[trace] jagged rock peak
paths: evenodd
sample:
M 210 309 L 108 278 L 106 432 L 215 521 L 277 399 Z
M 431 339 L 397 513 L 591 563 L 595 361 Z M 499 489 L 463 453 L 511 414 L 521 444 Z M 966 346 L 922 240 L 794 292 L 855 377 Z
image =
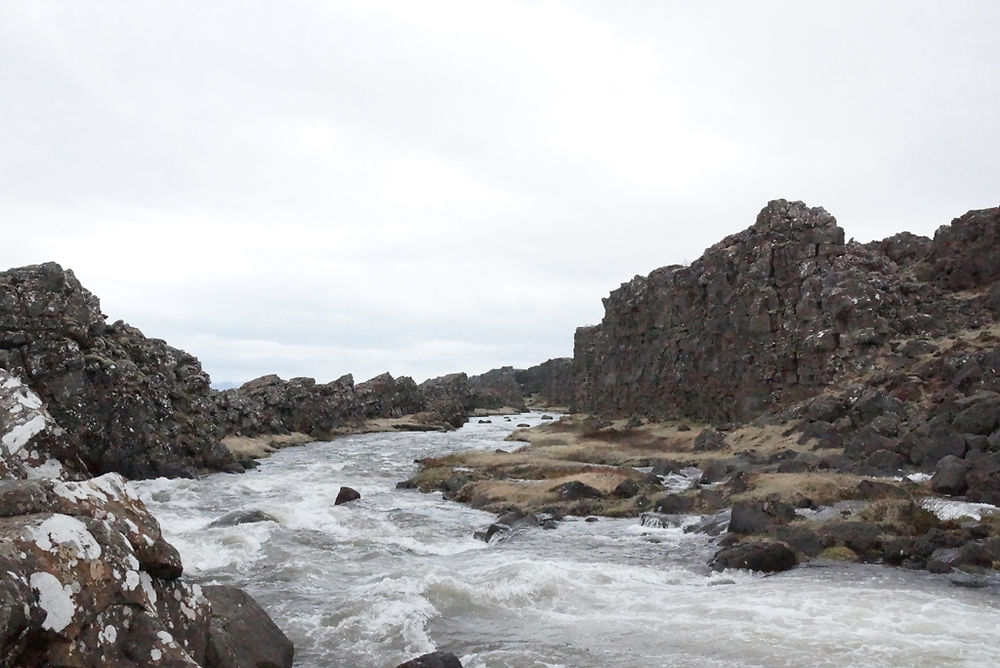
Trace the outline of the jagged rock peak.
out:
M 845 235 L 843 229 L 838 225 L 835 217 L 821 207 L 809 207 L 803 201 L 771 200 L 758 214 L 754 224 L 741 232 L 731 235 L 707 249 L 700 260 L 701 264 L 717 262 L 720 257 L 734 261 L 749 262 L 766 255 L 773 255 L 775 247 L 790 246 L 797 249 L 791 252 L 800 257 L 835 256 L 843 252 Z
M 754 233 L 783 234 L 817 230 L 831 231 L 835 236 L 839 234 L 841 244 L 843 240 L 843 231 L 839 227 L 835 217 L 821 207 L 810 207 L 801 201 L 790 201 L 783 199 L 769 201 L 759 213 L 754 224 L 750 229 Z

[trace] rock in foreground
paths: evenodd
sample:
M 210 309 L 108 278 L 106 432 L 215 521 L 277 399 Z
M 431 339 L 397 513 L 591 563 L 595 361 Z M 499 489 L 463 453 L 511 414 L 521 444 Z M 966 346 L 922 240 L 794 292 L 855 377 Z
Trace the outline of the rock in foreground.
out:
M 229 668 L 291 666 L 294 652 L 291 642 L 252 598 L 240 589 L 227 586 L 206 586 L 203 591 L 211 604 L 212 616 L 206 656 L 207 665 Z
M 158 523 L 117 472 L 82 481 L 69 479 L 81 473 L 67 469 L 54 455 L 72 450 L 65 444 L 66 431 L 58 425 L 39 398 L 18 379 L 0 369 L 0 573 L 0 666 L 222 666 L 291 666 L 291 651 L 281 652 L 277 662 L 272 647 L 290 644 L 261 610 L 247 601 L 234 608 L 224 596 L 215 607 L 199 586 L 181 581 L 183 570 L 178 552 L 162 537 Z M 211 650 L 226 645 L 219 629 L 240 627 L 246 634 L 266 639 L 268 648 L 241 641 L 236 663 L 221 660 L 227 653 Z

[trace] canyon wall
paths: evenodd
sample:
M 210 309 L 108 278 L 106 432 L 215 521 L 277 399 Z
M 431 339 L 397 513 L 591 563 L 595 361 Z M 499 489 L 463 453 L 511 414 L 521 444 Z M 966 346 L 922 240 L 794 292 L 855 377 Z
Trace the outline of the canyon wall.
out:
M 939 231 L 933 241 L 906 234 L 867 245 L 844 241 L 844 232 L 831 214 L 800 202 L 770 201 L 751 227 L 712 246 L 690 266 L 668 266 L 624 284 L 604 299 L 605 317 L 598 326 L 578 328 L 575 339 L 575 407 L 580 410 L 616 416 L 682 417 L 719 422 L 744 421 L 820 393 L 839 379 L 871 371 L 893 342 L 981 326 L 994 320 L 997 271 L 998 210 L 971 212 Z M 973 295 L 959 291 L 992 286 Z

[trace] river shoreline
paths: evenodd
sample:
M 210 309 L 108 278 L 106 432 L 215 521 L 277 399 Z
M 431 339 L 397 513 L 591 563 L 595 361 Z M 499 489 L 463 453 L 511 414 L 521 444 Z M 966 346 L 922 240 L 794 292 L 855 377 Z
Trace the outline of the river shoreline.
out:
M 425 491 L 441 491 L 451 500 L 497 514 L 503 523 L 524 515 L 557 519 L 566 516 L 640 517 L 645 525 L 676 525 L 680 517 L 694 513 L 708 517 L 729 512 L 729 518 L 706 524 L 706 532 L 728 528 L 719 542 L 722 552 L 756 546 L 785 546 L 795 553 L 795 564 L 822 559 L 885 564 L 954 575 L 963 586 L 1000 586 L 1000 509 L 988 505 L 963 511 L 962 499 L 944 500 L 933 492 L 930 475 L 903 471 L 887 471 L 865 476 L 838 466 L 843 460 L 843 448 L 827 448 L 815 439 L 801 437 L 793 425 L 744 425 L 721 433 L 693 422 L 607 421 L 584 415 L 568 415 L 555 422 L 513 432 L 507 439 L 513 446 L 492 452 L 472 451 L 422 459 L 419 472 L 405 483 Z M 767 562 L 749 562 L 772 571 Z

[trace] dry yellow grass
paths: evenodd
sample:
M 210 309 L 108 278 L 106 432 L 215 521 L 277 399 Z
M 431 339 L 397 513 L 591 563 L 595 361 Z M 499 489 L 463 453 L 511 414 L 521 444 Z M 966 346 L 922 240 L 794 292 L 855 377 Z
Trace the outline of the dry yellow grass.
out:
M 559 486 L 572 481 L 579 481 L 601 492 L 607 498 L 597 499 L 587 499 L 582 502 L 586 506 L 585 514 L 618 515 L 635 515 L 634 502 L 609 496 L 621 482 L 630 476 L 620 470 L 606 470 L 533 480 L 491 479 L 468 482 L 457 495 L 456 499 L 490 511 L 499 512 L 515 507 L 526 512 L 571 512 L 581 506 L 581 500 L 561 500 L 556 490 Z M 622 508 L 629 508 L 624 513 Z
M 858 483 L 865 478 L 853 475 L 829 472 L 809 472 L 805 473 L 767 473 L 751 474 L 748 481 L 749 487 L 748 491 L 733 498 L 752 498 L 775 497 L 793 504 L 799 499 L 808 498 L 818 505 L 830 505 L 838 501 L 855 498 Z
M 306 434 L 298 432 L 293 432 L 289 434 L 257 436 L 258 437 L 228 436 L 222 439 L 221 443 L 233 454 L 238 458 L 262 458 L 274 453 L 279 449 L 286 447 L 305 444 L 316 440 Z
M 790 425 L 747 425 L 726 433 L 726 448 L 718 451 L 694 452 L 693 442 L 704 425 L 676 422 L 655 422 L 628 429 L 624 421 L 598 423 L 588 416 L 576 415 L 532 429 L 515 432 L 511 438 L 526 444 L 510 453 L 468 452 L 426 460 L 414 481 L 424 490 L 440 488 L 443 483 L 464 477 L 465 484 L 457 498 L 488 510 L 503 510 L 515 507 L 528 511 L 587 508 L 590 513 L 616 516 L 635 515 L 649 507 L 662 490 L 647 483 L 646 476 L 633 468 L 669 459 L 702 468 L 713 460 L 730 458 L 751 450 L 758 461 L 784 450 L 811 452 L 814 442 L 798 443 L 800 433 L 788 433 Z M 864 477 L 827 471 L 797 473 L 747 473 L 746 491 L 733 495 L 732 499 L 774 497 L 793 504 L 806 498 L 820 506 L 858 497 L 858 484 Z M 568 480 L 578 480 L 601 491 L 606 497 L 584 502 L 559 501 L 551 490 Z M 648 496 L 642 505 L 631 499 L 616 499 L 610 492 L 627 477 L 645 485 L 641 495 Z

